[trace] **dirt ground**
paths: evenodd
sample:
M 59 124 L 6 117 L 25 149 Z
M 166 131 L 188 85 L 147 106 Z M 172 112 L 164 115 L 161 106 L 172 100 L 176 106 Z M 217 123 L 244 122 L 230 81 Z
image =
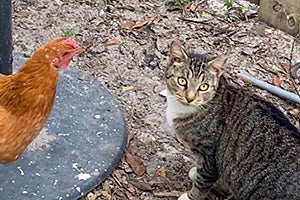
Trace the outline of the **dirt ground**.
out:
M 295 91 L 292 80 L 286 72 L 289 68 L 288 61 L 290 55 L 293 38 L 258 21 L 257 8 L 254 4 L 243 2 L 244 7 L 242 13 L 235 8 L 229 9 L 223 6 L 223 1 L 205 0 L 197 0 L 191 1 L 174 10 L 170 10 L 171 3 L 177 0 L 164 1 L 150 0 L 97 1 L 93 0 L 13 0 L 13 44 L 15 53 L 23 53 L 27 58 L 39 46 L 54 37 L 65 35 L 73 36 L 83 43 L 88 47 L 86 51 L 74 60 L 73 65 L 101 82 L 114 96 L 120 105 L 125 117 L 128 129 L 128 148 L 117 169 L 109 176 L 105 182 L 79 200 L 134 199 L 150 200 L 155 199 L 174 200 L 192 185 L 186 175 L 193 163 L 188 151 L 176 141 L 169 132 L 165 122 L 165 114 L 166 103 L 165 98 L 159 94 L 165 88 L 164 79 L 164 69 L 167 63 L 168 47 L 172 40 L 179 39 L 187 49 L 211 55 L 227 54 L 229 58 L 227 68 L 228 74 L 233 74 L 240 70 L 244 70 L 261 79 L 280 86 L 286 90 Z M 299 112 L 296 104 L 282 100 L 262 90 L 255 90 L 261 95 L 277 104 L 299 128 Z M 293 63 L 300 61 L 300 44 L 296 43 L 293 53 Z M 212 199 L 225 199 L 222 195 Z

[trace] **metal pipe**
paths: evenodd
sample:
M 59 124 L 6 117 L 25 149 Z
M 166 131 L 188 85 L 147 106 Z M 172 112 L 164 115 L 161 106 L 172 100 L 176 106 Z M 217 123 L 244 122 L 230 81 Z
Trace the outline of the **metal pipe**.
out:
M 12 27 L 12 15 L 11 17 L 12 11 L 11 0 L 0 0 L 0 73 L 8 75 L 12 73 Z
M 286 99 L 294 102 L 300 104 L 300 99 L 298 95 L 296 94 L 285 90 L 261 80 L 258 79 L 250 75 L 245 72 L 241 72 L 237 74 L 244 80 L 248 81 L 250 80 L 253 85 L 262 89 L 264 89 L 284 99 Z

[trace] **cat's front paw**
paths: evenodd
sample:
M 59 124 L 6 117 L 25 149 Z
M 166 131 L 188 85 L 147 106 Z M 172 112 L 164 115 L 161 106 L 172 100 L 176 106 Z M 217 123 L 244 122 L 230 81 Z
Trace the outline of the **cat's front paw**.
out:
M 179 200 L 192 200 L 188 197 L 188 193 L 185 193 L 181 195 L 178 199 Z
M 197 167 L 192 167 L 190 170 L 188 175 L 191 180 L 194 181 L 197 179 Z

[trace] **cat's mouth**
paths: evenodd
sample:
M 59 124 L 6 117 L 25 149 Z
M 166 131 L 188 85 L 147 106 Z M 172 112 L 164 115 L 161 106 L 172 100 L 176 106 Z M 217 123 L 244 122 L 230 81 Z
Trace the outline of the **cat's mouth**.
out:
M 200 104 L 200 102 L 195 100 L 189 101 L 191 100 L 185 99 L 180 101 L 182 102 L 180 103 L 183 103 L 185 105 L 198 107 Z

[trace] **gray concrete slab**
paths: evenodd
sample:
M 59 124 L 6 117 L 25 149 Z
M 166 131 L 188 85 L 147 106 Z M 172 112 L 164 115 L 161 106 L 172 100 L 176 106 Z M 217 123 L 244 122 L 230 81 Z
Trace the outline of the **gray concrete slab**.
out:
M 6 165 L 0 165 L 0 199 L 7 200 L 55 200 L 76 199 L 94 188 L 104 180 L 112 171 L 117 166 L 125 148 L 127 136 L 125 122 L 118 106 L 109 92 L 97 81 L 87 76 L 77 69 L 71 67 L 67 70 L 63 71 L 60 75 L 54 108 L 48 121 L 41 133 L 26 150 L 23 155 L 17 162 Z M 14 69 L 24 63 L 24 58 L 15 55 L 14 60 Z

